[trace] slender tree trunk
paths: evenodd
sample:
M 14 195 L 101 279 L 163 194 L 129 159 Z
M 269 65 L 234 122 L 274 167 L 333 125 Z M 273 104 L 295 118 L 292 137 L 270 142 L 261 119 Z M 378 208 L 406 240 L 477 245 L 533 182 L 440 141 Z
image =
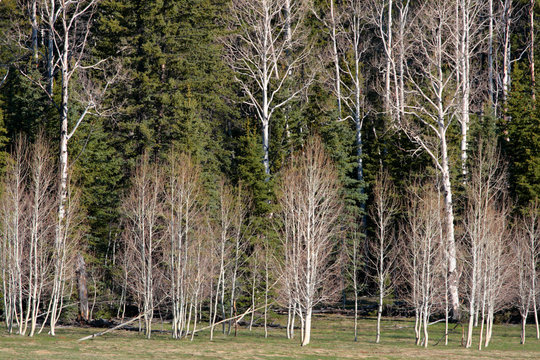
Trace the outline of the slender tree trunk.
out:
M 379 284 L 379 301 L 377 315 L 376 343 L 380 343 L 381 327 L 381 320 L 383 308 L 384 294 L 384 275 L 383 277 L 384 271 L 384 258 L 383 231 L 381 230 L 380 238 L 379 259 L 379 276 L 378 280 Z
M 392 10 L 393 12 L 393 0 L 388 0 L 387 17 L 387 25 L 386 44 L 385 48 L 386 52 L 386 58 L 385 81 L 385 109 L 386 115 L 391 117 L 392 113 L 391 98 L 391 81 L 393 50 L 393 31 L 392 27 L 393 17 Z
M 252 269 L 252 276 L 251 297 L 251 305 L 252 309 L 255 309 L 255 298 L 256 278 L 257 264 L 255 263 Z M 254 317 L 255 311 L 252 311 L 251 314 L 250 318 L 249 331 L 252 331 L 252 329 L 254 321 Z
M 304 331 L 302 339 L 302 344 L 300 345 L 304 346 L 308 345 L 310 343 L 311 329 L 312 313 L 312 309 L 313 308 L 309 307 L 306 311 L 305 322 L 304 327 Z
M 493 314 L 490 305 L 488 305 L 488 311 L 486 323 L 486 331 L 485 342 L 484 347 L 488 347 L 491 339 L 491 332 L 493 320 Z
M 292 339 L 291 331 L 292 321 L 292 312 L 294 311 L 293 309 L 291 295 L 289 290 L 288 298 L 289 297 L 288 301 L 287 312 L 287 339 Z
M 268 245 L 268 239 L 266 239 L 265 242 L 265 297 L 264 318 L 264 324 L 265 338 L 269 337 L 268 336 L 268 329 L 267 325 L 268 315 L 268 306 L 269 284 L 269 263 L 268 254 L 269 250 Z
M 478 349 L 481 350 L 482 348 L 483 336 L 484 332 L 485 316 L 485 291 L 484 293 L 484 301 L 483 301 L 481 317 L 480 324 L 480 329 L 479 340 Z
M 357 260 L 358 254 L 358 244 L 355 237 L 353 237 L 353 271 L 352 275 L 353 279 L 354 301 L 354 341 L 356 342 L 358 339 L 358 278 L 357 280 L 358 273 L 357 264 L 358 258 Z
M 535 0 L 530 0 L 529 13 L 529 27 L 530 45 L 529 57 L 530 65 L 531 87 L 531 91 L 533 106 L 535 106 L 536 97 L 535 82 L 535 35 L 534 37 L 535 23 L 534 16 Z
M 293 307 L 291 323 L 291 327 L 290 331 L 291 339 L 295 338 L 294 337 L 295 325 L 296 314 L 296 310 L 298 306 L 294 301 L 293 303 Z
M 269 155 L 269 126 L 268 121 L 264 121 L 262 126 L 263 140 L 263 154 L 264 152 L 263 164 L 265 169 L 265 173 L 267 176 L 270 174 Z
M 237 233 L 235 244 L 235 255 L 234 266 L 232 274 L 231 287 L 230 312 L 230 316 L 232 319 L 234 311 L 236 300 L 235 295 L 236 297 L 236 287 L 238 268 L 240 252 L 240 235 Z M 231 331 L 232 321 L 233 320 L 229 321 L 228 334 L 230 335 Z
M 194 337 L 194 335 L 196 332 L 197 323 L 198 317 L 198 297 L 196 294 L 195 298 L 195 302 L 194 306 L 195 310 L 194 317 L 193 331 L 191 333 L 190 341 L 193 341 Z
M 224 298 L 225 298 L 225 288 L 226 284 L 225 283 L 225 270 L 224 268 L 223 281 L 222 288 L 221 290 L 220 303 L 222 315 L 223 320 L 224 319 L 226 319 L 226 314 Z M 222 322 L 222 334 L 225 334 L 225 322 Z
M 357 180 L 361 182 L 363 181 L 363 153 L 362 130 L 363 120 L 361 117 L 361 90 L 360 79 L 359 58 L 357 58 L 355 62 L 356 62 L 355 79 L 356 84 L 355 97 L 355 108 L 354 117 L 356 129 L 356 138 L 357 172 Z M 363 185 L 361 185 L 361 190 L 363 194 Z
M 428 330 L 429 316 L 427 308 L 427 306 L 425 307 L 423 311 L 423 330 L 424 336 L 423 343 L 425 348 L 427 348 L 429 343 L 429 335 Z
M 504 6 L 504 16 L 503 14 L 504 22 L 504 28 L 503 51 L 503 68 L 502 91 L 503 111 L 503 115 L 506 123 L 508 121 L 508 97 L 510 88 L 511 74 L 510 64 L 511 56 L 511 43 L 510 38 L 511 34 L 510 32 L 511 20 L 512 4 L 512 0 L 506 0 Z
M 339 57 L 337 45 L 336 21 L 335 14 L 335 9 L 334 0 L 330 0 L 331 31 L 332 49 L 332 54 L 334 63 L 335 73 L 335 83 L 336 93 L 338 112 L 338 121 L 341 121 L 342 113 L 342 105 L 341 82 L 341 74 L 339 62 Z
M 356 290 L 355 291 L 355 299 L 354 318 L 354 341 L 357 342 L 358 338 L 358 294 Z
M 223 286 L 222 282 L 222 278 L 224 270 L 224 244 L 223 242 L 221 251 L 220 270 L 217 286 L 216 285 L 215 298 L 213 312 L 213 316 L 211 319 L 211 324 L 210 339 L 212 342 L 213 338 L 214 329 L 216 321 L 218 308 L 218 303 L 220 291 L 220 287 Z
M 47 92 L 51 99 L 53 95 L 54 77 L 54 28 L 56 20 L 56 4 L 57 0 L 50 0 L 49 5 L 48 29 L 47 48 L 47 78 L 48 82 L 47 87 Z
M 263 72 L 262 83 L 262 129 L 263 151 L 264 155 L 263 159 L 263 163 L 267 177 L 266 179 L 268 182 L 270 173 L 269 154 L 269 107 L 269 80 L 271 76 L 268 69 L 270 60 L 265 52 L 264 56 L 262 74 Z M 269 14 L 265 13 L 264 30 L 264 49 L 268 48 L 267 43 L 270 39 L 270 26 Z M 265 11 L 269 10 L 265 5 Z
M 488 44 L 488 92 L 490 104 L 493 110 L 493 116 L 496 116 L 495 98 L 494 85 L 494 61 L 493 57 L 494 29 L 494 17 L 493 0 L 489 0 L 489 21 Z
M 86 267 L 84 259 L 81 254 L 78 254 L 77 259 L 76 269 L 78 290 L 79 294 L 79 316 L 81 322 L 89 322 L 89 311 L 88 300 L 87 285 Z
M 520 344 L 524 345 L 526 340 L 526 330 L 527 314 L 523 315 L 522 314 L 521 329 L 521 335 Z
M 376 343 L 379 343 L 380 341 L 381 326 L 382 306 L 383 298 L 381 293 L 379 296 L 379 302 L 377 314 L 377 319 L 376 338 Z
M 461 13 L 462 17 L 461 26 L 461 37 L 460 42 L 461 48 L 459 60 L 460 59 L 461 76 L 460 76 L 462 92 L 461 107 L 461 164 L 463 180 L 465 183 L 467 172 L 467 159 L 468 137 L 468 131 L 470 119 L 469 112 L 470 114 L 470 29 L 470 12 L 468 0 L 461 0 Z
M 537 258 L 536 254 L 538 245 L 536 244 L 536 240 L 533 235 L 529 235 L 534 237 L 531 238 L 531 262 L 530 266 L 531 270 L 531 292 L 532 308 L 535 322 L 536 336 L 537 339 L 540 339 L 540 330 L 538 317 L 537 304 L 537 291 L 536 287 L 537 281 L 536 266 L 538 266 L 537 262 Z
M 68 70 L 69 38 L 67 34 L 67 28 L 66 9 L 64 5 L 62 9 L 63 13 L 63 26 L 65 34 L 63 38 L 63 44 L 61 66 L 62 83 L 61 104 L 60 155 L 59 160 L 60 176 L 58 198 L 58 211 L 54 258 L 55 263 L 54 270 L 54 276 L 50 325 L 50 334 L 54 336 L 56 323 L 58 319 L 60 310 L 58 305 L 62 300 L 62 287 L 64 270 L 63 258 L 64 260 L 65 238 L 65 224 L 67 193 L 68 169 L 68 104 L 69 98 L 68 93 L 69 85 Z
M 32 29 L 32 37 L 31 35 L 32 43 L 32 50 L 33 62 L 37 67 L 39 54 L 38 51 L 38 34 L 37 11 L 37 0 L 33 0 L 30 4 L 29 12 L 30 18 L 30 22 Z
M 399 91 L 398 95 L 399 102 L 398 106 L 399 112 L 399 122 L 403 118 L 405 111 L 405 86 L 404 82 L 405 74 L 405 25 L 407 22 L 408 12 L 410 1 L 408 0 L 404 3 L 406 4 L 401 3 L 399 9 L 399 16 L 400 20 L 399 29 L 399 72 L 398 76 L 399 80 Z M 397 81 L 396 84 L 397 87 Z
M 476 239 L 472 239 L 472 257 L 471 264 L 472 262 L 471 277 L 471 286 L 469 304 L 469 313 L 468 330 L 466 344 L 466 348 L 471 347 L 472 343 L 473 329 L 474 323 L 476 299 L 477 277 L 477 267 L 478 257 L 477 259 L 478 251 L 476 245 Z
M 459 321 L 460 315 L 459 303 L 458 282 L 459 282 L 457 270 L 457 253 L 454 232 L 454 217 L 449 165 L 448 152 L 446 141 L 446 135 L 443 126 L 440 126 L 441 138 L 441 153 L 442 157 L 441 166 L 441 170 L 443 181 L 444 205 L 446 236 L 446 242 L 448 245 L 448 254 L 449 290 L 452 304 L 453 318 Z M 440 125 L 444 119 L 440 116 Z

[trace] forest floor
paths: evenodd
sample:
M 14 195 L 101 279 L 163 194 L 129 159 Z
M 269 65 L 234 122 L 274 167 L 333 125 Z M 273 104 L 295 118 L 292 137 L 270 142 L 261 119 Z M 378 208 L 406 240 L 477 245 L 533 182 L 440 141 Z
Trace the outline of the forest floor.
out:
M 338 315 L 317 315 L 314 321 L 311 344 L 304 348 L 299 345 L 298 336 L 292 341 L 286 339 L 284 329 L 270 328 L 268 338 L 264 339 L 264 329 L 258 326 L 251 332 L 241 327 L 237 337 L 223 335 L 220 331 L 215 333 L 213 342 L 209 342 L 209 333 L 205 331 L 198 333 L 193 342 L 186 340 L 173 340 L 168 333 L 158 331 L 166 328 L 167 324 L 156 323 L 154 329 L 158 330 L 149 341 L 136 331 L 118 330 L 97 338 L 77 343 L 78 338 L 100 331 L 100 329 L 82 328 L 61 328 L 57 330 L 57 337 L 42 334 L 32 338 L 6 334 L 5 328 L 0 328 L 0 359 L 143 359 L 353 359 L 496 359 L 540 359 L 540 341 L 535 339 L 534 326 L 529 326 L 527 342 L 524 346 L 519 344 L 520 327 L 516 325 L 495 325 L 491 346 L 478 352 L 478 329 L 475 329 L 475 340 L 472 350 L 461 347 L 461 327 L 457 327 L 451 334 L 449 343 L 446 347 L 442 338 L 444 331 L 444 322 L 430 326 L 430 341 L 427 349 L 414 345 L 413 321 L 403 319 L 384 319 L 383 324 L 381 343 L 375 344 L 375 319 L 362 318 L 359 323 L 358 342 L 353 342 L 353 320 L 349 317 Z

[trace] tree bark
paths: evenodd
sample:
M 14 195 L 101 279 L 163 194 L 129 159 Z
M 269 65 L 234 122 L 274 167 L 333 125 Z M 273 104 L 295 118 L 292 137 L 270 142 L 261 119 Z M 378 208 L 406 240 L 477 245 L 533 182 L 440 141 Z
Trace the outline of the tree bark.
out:
M 76 270 L 77 282 L 79 297 L 79 320 L 84 323 L 89 322 L 89 307 L 88 303 L 87 282 L 86 265 L 83 256 L 79 253 L 77 256 Z
M 529 30 L 530 44 L 529 59 L 530 65 L 531 87 L 531 94 L 534 107 L 535 105 L 536 98 L 535 79 L 535 33 L 534 35 L 535 27 L 534 12 L 535 4 L 535 0 L 530 0 L 529 13 L 529 25 L 530 29 Z
M 310 343 L 311 331 L 312 312 L 312 308 L 310 307 L 309 306 L 306 312 L 304 330 L 302 341 L 301 345 L 304 346 L 308 345 Z

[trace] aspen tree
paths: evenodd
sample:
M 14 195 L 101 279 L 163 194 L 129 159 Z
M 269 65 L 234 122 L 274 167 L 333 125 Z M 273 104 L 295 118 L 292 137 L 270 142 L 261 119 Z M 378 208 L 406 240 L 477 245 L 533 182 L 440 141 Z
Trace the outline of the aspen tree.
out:
M 162 247 L 164 236 L 162 228 L 163 216 L 163 185 L 163 174 L 160 164 L 151 163 L 150 156 L 146 152 L 138 163 L 132 181 L 132 187 L 124 200 L 123 209 L 126 219 L 126 230 L 123 235 L 126 242 L 126 251 L 129 258 L 128 265 L 131 270 L 134 280 L 131 284 L 132 288 L 139 300 L 140 311 L 143 315 L 145 336 L 149 339 L 151 337 L 153 314 L 155 303 L 155 293 L 158 286 L 159 272 L 157 265 L 161 263 Z
M 299 96 L 310 84 L 313 79 L 313 75 L 308 75 L 305 81 L 287 92 L 287 83 L 295 72 L 300 71 L 309 54 L 309 48 L 302 33 L 302 24 L 305 11 L 304 6 L 298 4 L 294 7 L 291 1 L 273 0 L 232 0 L 230 10 L 235 34 L 225 39 L 224 43 L 226 51 L 225 59 L 236 74 L 236 78 L 246 98 L 246 103 L 253 108 L 262 126 L 263 162 L 266 174 L 270 174 L 269 148 L 270 144 L 270 126 L 273 116 L 288 103 Z
M 342 210 L 339 193 L 340 187 L 334 168 L 324 151 L 320 140 L 312 139 L 301 153 L 296 154 L 282 174 L 279 191 L 280 214 L 282 221 L 283 251 L 288 254 L 289 264 L 285 264 L 282 276 L 292 279 L 292 295 L 298 307 L 297 311 L 302 325 L 301 344 L 304 346 L 309 344 L 311 337 L 311 327 L 313 310 L 316 305 L 331 298 L 339 292 L 338 269 L 336 263 L 332 263 L 333 241 L 340 233 L 339 221 Z
M 453 193 L 450 174 L 449 137 L 448 130 L 455 121 L 459 96 L 459 89 L 454 82 L 456 69 L 453 65 L 451 54 L 453 47 L 452 27 L 453 9 L 448 2 L 438 0 L 424 4 L 421 8 L 412 32 L 411 48 L 408 52 L 407 69 L 407 82 L 411 88 L 407 90 L 411 95 L 409 103 L 404 106 L 406 116 L 402 119 L 400 126 L 409 139 L 418 146 L 418 151 L 423 151 L 429 155 L 442 178 L 442 187 L 444 194 L 444 221 L 446 240 L 448 251 L 449 290 L 454 318 L 459 318 L 460 314 L 459 302 L 459 283 L 457 263 L 457 252 L 454 227 Z
M 378 302 L 377 317 L 376 343 L 380 343 L 381 329 L 381 321 L 384 299 L 389 294 L 392 289 L 392 283 L 388 284 L 390 274 L 393 269 L 397 254 L 397 249 L 393 241 L 393 232 L 392 225 L 395 216 L 398 210 L 398 204 L 393 186 L 387 172 L 384 171 L 377 176 L 373 190 L 374 197 L 372 206 L 370 210 L 370 216 L 374 224 L 376 229 L 374 238 L 370 240 L 368 248 L 369 254 L 366 254 L 370 262 L 370 267 L 374 272 L 373 277 L 377 285 Z
M 475 316 L 480 310 L 485 313 L 485 302 L 481 289 L 486 290 L 485 277 L 487 264 L 483 261 L 488 243 L 497 237 L 491 231 L 501 231 L 495 226 L 498 220 L 497 211 L 504 194 L 506 183 L 506 173 L 494 145 L 486 144 L 481 140 L 472 166 L 470 183 L 467 184 L 467 210 L 464 227 L 466 231 L 468 244 L 469 280 L 469 290 L 468 294 L 469 306 L 469 317 L 466 346 L 471 347 Z
M 189 300 L 194 296 L 198 296 L 199 285 L 192 282 L 201 276 L 193 273 L 192 261 L 199 258 L 198 252 L 200 247 L 195 243 L 194 237 L 200 237 L 197 227 L 198 218 L 203 210 L 202 199 L 202 190 L 200 180 L 200 168 L 192 162 L 191 158 L 184 154 L 177 155 L 172 150 L 168 157 L 165 185 L 166 199 L 167 203 L 165 212 L 168 226 L 167 234 L 170 239 L 170 243 L 167 248 L 170 265 L 169 264 L 170 293 L 172 302 L 173 326 L 173 338 L 177 339 L 181 337 L 189 324 L 186 320 L 187 314 L 191 312 L 194 300 Z
M 440 263 L 447 260 L 440 257 L 440 247 L 443 241 L 440 237 L 439 219 L 442 211 L 438 194 L 431 189 L 419 190 L 417 186 L 411 186 L 408 199 L 406 223 L 404 225 L 405 239 L 402 244 L 403 248 L 400 261 L 406 271 L 406 278 L 409 283 L 411 293 L 409 300 L 415 311 L 415 333 L 416 345 L 428 347 L 429 341 L 428 325 L 437 294 L 437 283 L 441 276 L 440 271 L 444 268 Z
M 103 112 L 98 110 L 109 85 L 116 79 L 114 75 L 98 86 L 90 71 L 106 73 L 103 67 L 105 60 L 91 61 L 89 39 L 91 26 L 99 0 L 49 0 L 41 1 L 31 0 L 22 2 L 30 11 L 32 49 L 34 60 L 37 53 L 35 45 L 37 40 L 38 19 L 43 22 L 42 26 L 47 32 L 46 61 L 46 77 L 42 78 L 38 73 L 19 66 L 19 72 L 43 90 L 58 112 L 60 120 L 59 135 L 59 157 L 58 166 L 59 188 L 56 195 L 58 198 L 57 223 L 54 254 L 55 262 L 54 267 L 55 271 L 49 309 L 50 313 L 50 334 L 55 336 L 55 327 L 61 312 L 62 294 L 65 284 L 65 264 L 60 263 L 64 258 L 67 239 L 63 238 L 68 231 L 65 224 L 67 222 L 69 163 L 68 144 L 89 114 Z M 61 86 L 59 102 L 54 95 L 54 80 L 56 72 L 60 75 Z M 74 79 L 83 90 L 76 93 L 71 85 Z M 74 103 L 81 105 L 82 111 L 78 114 L 72 111 Z M 36 16 L 38 11 L 41 16 Z

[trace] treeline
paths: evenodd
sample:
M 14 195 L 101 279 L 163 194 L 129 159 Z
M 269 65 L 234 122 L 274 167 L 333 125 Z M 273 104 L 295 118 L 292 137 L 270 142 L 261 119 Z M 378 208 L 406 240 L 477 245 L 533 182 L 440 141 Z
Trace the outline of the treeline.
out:
M 192 335 L 203 316 L 213 329 L 222 319 L 232 331 L 236 314 L 251 315 L 264 309 L 264 324 L 272 305 L 288 309 L 287 335 L 292 338 L 296 317 L 300 318 L 302 344 L 309 344 L 312 308 L 354 295 L 356 315 L 359 295 L 379 295 L 378 324 L 386 296 L 407 298 L 416 316 L 417 343 L 428 344 L 427 324 L 433 315 L 469 320 L 467 346 L 471 346 L 472 328 L 480 322 L 488 345 L 495 312 L 507 307 L 520 310 L 524 324 L 531 308 L 536 316 L 537 202 L 539 190 L 540 118 L 537 104 L 535 72 L 536 16 L 539 10 L 535 0 L 461 0 L 447 1 L 379 0 L 274 0 L 188 1 L 83 0 L 79 1 L 5 0 L 0 5 L 0 113 L 2 180 L 1 268 L 3 316 L 10 331 L 33 334 L 38 324 L 49 324 L 53 335 L 66 301 L 80 301 L 79 318 L 88 320 L 94 307 L 87 302 L 89 292 L 100 312 L 120 316 L 131 303 L 144 315 L 146 334 L 150 336 L 154 310 L 165 309 L 173 320 L 173 335 L 178 338 Z M 524 260 L 510 269 L 507 253 Z M 520 286 L 512 287 L 508 280 L 515 270 Z

